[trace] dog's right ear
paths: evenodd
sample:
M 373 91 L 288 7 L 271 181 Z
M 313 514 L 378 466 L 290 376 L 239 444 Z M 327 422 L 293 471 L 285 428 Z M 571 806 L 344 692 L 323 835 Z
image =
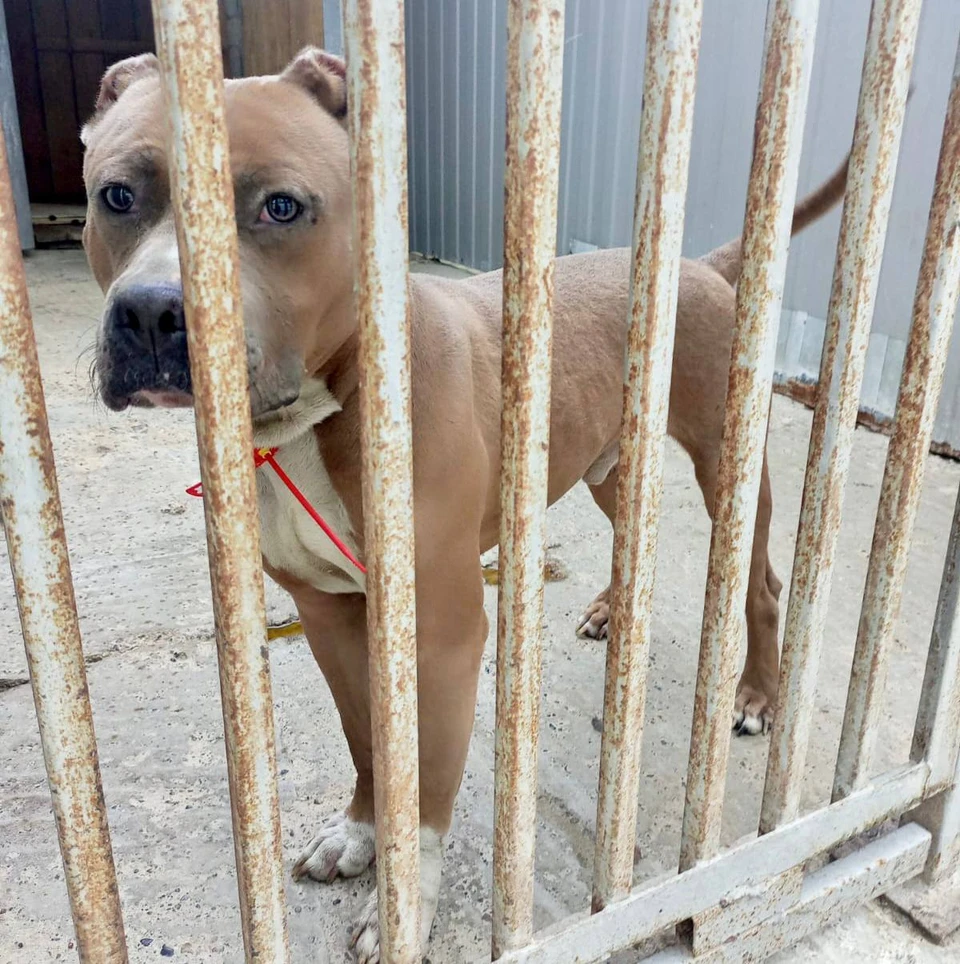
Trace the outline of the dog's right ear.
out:
M 295 84 L 305 90 L 325 109 L 339 121 L 345 122 L 347 110 L 346 64 L 341 58 L 315 47 L 307 47 L 301 51 L 285 69 L 280 76 L 282 80 Z
M 150 75 L 159 74 L 160 66 L 157 57 L 152 53 L 146 53 L 118 61 L 107 70 L 102 79 L 95 107 L 95 113 L 99 114 L 114 104 L 125 90 L 135 81 Z
M 80 131 L 81 142 L 86 146 L 91 129 L 101 116 L 117 101 L 124 91 L 136 81 L 152 75 L 159 75 L 160 67 L 157 57 L 152 53 L 146 53 L 121 60 L 111 66 L 105 73 L 101 81 L 93 115 Z

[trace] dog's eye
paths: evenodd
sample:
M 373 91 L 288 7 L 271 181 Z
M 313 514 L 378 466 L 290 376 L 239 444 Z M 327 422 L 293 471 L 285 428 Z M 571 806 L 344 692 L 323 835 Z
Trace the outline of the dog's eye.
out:
M 274 194 L 268 198 L 261 211 L 259 218 L 260 222 L 283 224 L 288 224 L 297 220 L 303 211 L 303 205 L 290 195 L 282 194 Z
M 132 208 L 135 200 L 132 190 L 124 184 L 109 184 L 101 192 L 101 196 L 106 206 L 115 213 L 128 213 Z

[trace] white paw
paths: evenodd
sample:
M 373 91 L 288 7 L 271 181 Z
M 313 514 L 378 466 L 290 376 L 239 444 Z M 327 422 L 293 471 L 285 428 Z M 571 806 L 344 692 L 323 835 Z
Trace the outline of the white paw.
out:
M 769 698 L 762 689 L 741 679 L 737 688 L 733 718 L 733 728 L 736 734 L 752 736 L 768 733 L 772 728 L 775 701 Z
M 608 591 L 603 591 L 590 605 L 580 618 L 578 622 L 576 633 L 578 637 L 601 640 L 608 637 L 609 610 Z
M 442 837 L 430 828 L 421 827 L 420 834 L 421 928 L 421 955 L 425 951 L 438 903 L 442 865 Z M 358 964 L 380 964 L 380 942 L 377 895 L 376 889 L 366 901 L 362 910 L 352 927 L 350 945 L 354 949 Z
M 373 824 L 354 821 L 343 813 L 329 819 L 301 853 L 292 870 L 292 875 L 297 881 L 306 875 L 317 881 L 330 882 L 338 876 L 347 877 L 357 876 L 369 867 L 375 856 L 375 836 Z
M 758 735 L 767 731 L 768 725 L 762 717 L 742 710 L 739 710 L 734 712 L 733 721 L 733 728 L 737 735 Z

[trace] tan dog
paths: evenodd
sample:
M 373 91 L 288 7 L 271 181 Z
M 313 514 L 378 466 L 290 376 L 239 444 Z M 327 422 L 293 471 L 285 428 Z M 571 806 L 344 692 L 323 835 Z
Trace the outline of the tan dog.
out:
M 358 373 L 344 67 L 340 59 L 307 49 L 279 76 L 226 82 L 226 107 L 242 267 L 243 305 L 256 442 L 279 447 L 278 461 L 362 559 Z M 487 632 L 479 556 L 497 542 L 499 512 L 501 272 L 460 281 L 411 276 L 413 420 L 419 677 L 423 936 L 427 937 L 438 902 L 442 836 L 448 829 L 471 734 L 479 668 Z M 167 124 L 156 59 L 149 55 L 118 63 L 104 78 L 94 117 L 84 130 L 86 188 L 90 199 L 84 239 L 91 267 L 107 298 L 95 359 L 100 393 L 108 407 L 190 405 L 191 398 L 179 267 L 169 189 Z M 360 874 L 375 858 L 364 582 L 284 490 L 261 471 L 257 479 L 265 570 L 294 597 L 311 648 L 336 700 L 357 772 L 356 792 L 346 811 L 328 821 L 299 857 L 292 872 L 324 880 Z M 608 250 L 557 260 L 549 494 L 552 503 L 583 478 L 606 516 L 613 517 L 631 252 Z M 682 262 L 668 431 L 690 453 L 708 511 L 713 507 L 739 264 L 739 240 L 699 260 Z M 778 597 L 781 587 L 766 556 L 772 495 L 764 466 L 747 603 L 748 653 L 737 696 L 737 722 L 744 732 L 760 732 L 769 721 L 778 687 Z M 794 230 L 817 218 L 842 195 L 846 166 L 796 210 Z M 375 893 L 353 932 L 359 958 L 370 962 L 380 959 Z M 607 591 L 590 606 L 579 631 L 594 638 L 606 635 Z

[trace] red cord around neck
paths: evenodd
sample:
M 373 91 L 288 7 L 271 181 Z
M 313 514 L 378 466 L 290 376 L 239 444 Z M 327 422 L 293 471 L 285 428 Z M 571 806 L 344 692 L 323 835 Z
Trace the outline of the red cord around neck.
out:
M 255 469 L 265 464 L 269 465 L 286 487 L 315 522 L 333 543 L 340 553 L 360 572 L 366 574 L 366 568 L 357 559 L 320 514 L 310 503 L 301 491 L 289 477 L 276 460 L 277 448 L 254 448 L 254 459 Z M 196 497 L 202 497 L 202 484 L 198 483 L 185 490 L 187 494 Z

